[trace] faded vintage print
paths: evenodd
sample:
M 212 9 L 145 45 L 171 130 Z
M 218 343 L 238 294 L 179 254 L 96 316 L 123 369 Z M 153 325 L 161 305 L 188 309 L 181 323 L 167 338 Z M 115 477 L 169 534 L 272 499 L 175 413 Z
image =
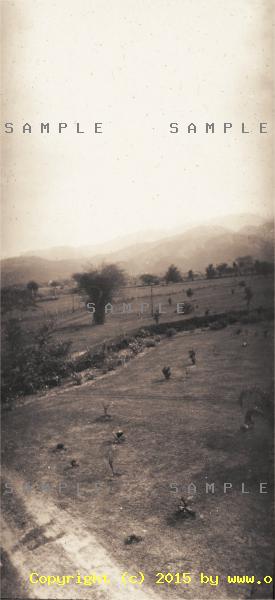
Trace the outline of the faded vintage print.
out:
M 1 120 L 2 183 L 1 326 L 2 488 L 1 599 L 179 600 L 264 599 L 273 599 L 273 317 L 274 239 L 272 173 L 272 26 L 274 2 L 265 0 L 1 0 L 2 101 Z

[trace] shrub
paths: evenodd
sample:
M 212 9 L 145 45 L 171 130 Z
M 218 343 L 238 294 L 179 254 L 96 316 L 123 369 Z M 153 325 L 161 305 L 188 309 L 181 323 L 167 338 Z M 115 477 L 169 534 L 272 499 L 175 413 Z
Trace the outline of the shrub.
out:
M 149 337 L 150 335 L 150 333 L 145 329 L 143 328 L 139 330 L 137 334 L 137 337 L 143 337 L 141 338 Z
M 171 376 L 171 371 L 170 367 L 163 367 L 162 372 L 166 380 L 169 380 Z
M 60 384 L 63 377 L 68 376 L 71 371 L 71 366 L 67 359 L 71 342 L 61 342 L 57 343 L 52 341 L 53 327 L 51 323 L 47 323 L 41 327 L 34 333 L 23 331 L 17 319 L 6 322 L 3 332 L 4 359 L 2 362 L 2 397 L 3 401 L 7 401 L 20 395 L 32 394 L 41 389 L 56 386 Z
M 177 332 L 176 329 L 171 327 L 172 328 L 168 328 L 166 331 L 166 335 L 167 337 L 171 337 L 175 336 Z
M 129 348 L 134 354 L 138 354 L 142 349 L 143 348 L 143 344 L 139 341 L 137 339 L 133 339 L 135 340 L 129 344 Z
M 184 314 L 189 314 L 194 311 L 194 307 L 190 303 L 186 302 L 184 304 Z
M 75 385 L 81 385 L 82 383 L 82 376 L 78 373 L 74 372 L 73 374 L 72 372 L 72 379 Z
M 155 347 L 156 345 L 156 341 L 153 339 L 147 339 L 145 342 L 145 347 L 148 348 Z
M 228 326 L 226 321 L 215 321 L 209 325 L 210 330 L 217 331 L 215 330 L 220 330 Z
M 258 323 L 261 319 L 259 315 L 257 314 L 252 314 L 251 315 L 247 315 L 243 316 L 240 320 L 240 323 L 245 325 L 253 323 Z
M 112 371 L 116 369 L 117 365 L 117 361 L 111 358 L 107 360 L 105 364 L 108 371 Z

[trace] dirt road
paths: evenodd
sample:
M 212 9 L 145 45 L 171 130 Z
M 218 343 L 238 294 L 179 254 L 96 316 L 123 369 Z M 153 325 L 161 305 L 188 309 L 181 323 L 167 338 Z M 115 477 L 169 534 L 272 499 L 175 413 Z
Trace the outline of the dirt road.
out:
M 158 597 L 149 590 L 145 592 L 140 589 L 140 584 L 123 584 L 121 577 L 123 571 L 108 555 L 106 551 L 98 541 L 88 530 L 84 522 L 59 509 L 50 501 L 45 502 L 37 493 L 31 493 L 28 497 L 24 497 L 20 490 L 24 488 L 24 482 L 17 475 L 3 472 L 5 487 L 3 498 L 2 531 L 2 542 L 4 547 L 6 559 L 11 564 L 13 577 L 16 572 L 16 578 L 14 590 L 12 581 L 5 582 L 5 587 L 9 588 L 9 597 L 17 597 L 20 591 L 20 600 L 24 598 L 59 599 L 57 598 L 84 599 L 89 598 L 102 599 L 123 600 L 129 598 L 136 600 L 153 600 Z M 50 576 L 76 575 L 80 572 L 82 582 L 84 575 L 94 574 L 101 575 L 107 575 L 106 582 L 93 584 L 91 593 L 91 586 L 75 583 L 72 579 L 69 584 L 63 586 L 34 583 L 29 582 L 31 573 L 37 573 L 31 578 L 35 581 L 42 575 Z

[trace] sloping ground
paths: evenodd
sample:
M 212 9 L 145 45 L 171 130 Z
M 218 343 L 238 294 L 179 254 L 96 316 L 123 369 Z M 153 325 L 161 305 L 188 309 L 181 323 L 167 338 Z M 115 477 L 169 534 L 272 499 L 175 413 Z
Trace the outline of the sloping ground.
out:
M 272 339 L 266 323 L 245 326 L 237 336 L 237 325 L 218 331 L 182 332 L 140 355 L 125 367 L 78 388 L 61 388 L 43 396 L 32 397 L 5 416 L 4 458 L 10 470 L 7 480 L 15 484 L 15 494 L 5 495 L 7 532 L 4 547 L 22 575 L 21 558 L 17 563 L 16 548 L 23 552 L 26 522 L 31 516 L 30 530 L 48 525 L 47 532 L 38 530 L 36 535 L 56 538 L 46 543 L 31 547 L 31 554 L 24 558 L 24 568 L 36 572 L 44 560 L 49 570 L 46 574 L 64 574 L 64 569 L 73 568 L 85 574 L 98 563 L 91 562 L 99 544 L 105 548 L 106 573 L 113 564 L 112 556 L 119 560 L 122 569 L 134 573 L 142 571 L 157 596 L 198 599 L 235 597 L 272 598 L 271 586 L 255 584 L 231 585 L 225 582 L 226 575 L 255 575 L 257 581 L 272 573 L 271 538 L 272 510 L 271 488 L 272 466 L 272 421 L 262 417 L 257 418 L 254 428 L 244 433 L 239 429 L 244 417 L 237 402 L 240 391 L 248 385 L 258 385 L 266 390 L 272 377 Z M 180 496 L 187 494 L 186 486 L 192 482 L 198 487 L 191 503 L 197 518 L 175 520 L 174 515 Z M 191 584 L 156 584 L 156 572 L 173 573 L 191 571 Z M 113 450 L 116 476 L 112 477 L 107 458 L 114 439 L 112 432 L 120 428 L 126 433 L 126 441 Z M 76 553 L 74 562 L 67 563 L 68 555 L 63 553 L 63 542 L 68 538 L 72 540 L 72 551 L 80 547 L 83 556 Z M 218 586 L 200 585 L 200 571 L 221 577 Z M 113 402 L 110 419 L 102 419 L 102 401 Z M 138 544 L 124 545 L 125 537 L 133 533 L 143 538 Z M 164 365 L 172 367 L 172 380 L 165 381 L 160 372 Z M 197 353 L 197 366 L 190 366 L 188 352 L 192 347 Z M 27 508 L 27 516 L 16 506 L 15 495 L 21 498 Z M 215 494 L 205 494 L 205 481 L 215 484 Z M 268 494 L 260 494 L 260 482 L 268 482 Z M 58 452 L 53 451 L 58 442 L 63 442 L 68 450 Z M 232 490 L 223 494 L 224 482 L 232 482 Z M 59 597 L 68 598 L 66 588 L 60 588 Z M 22 488 L 22 479 L 32 487 L 29 492 Z M 80 465 L 74 469 L 69 465 L 74 458 Z M 242 481 L 248 494 L 241 494 Z M 42 585 L 37 594 L 46 594 Z
M 246 305 L 244 298 L 244 288 L 239 285 L 242 280 L 252 289 L 253 293 L 251 308 L 262 306 L 265 308 L 273 306 L 273 289 L 274 285 L 273 278 L 254 277 L 234 278 L 229 277 L 215 280 L 203 280 L 185 283 L 181 286 L 170 285 L 166 287 L 153 288 L 153 300 L 156 307 L 160 302 L 164 313 L 160 319 L 160 323 L 177 320 L 181 317 L 176 311 L 176 303 L 189 301 L 192 305 L 194 310 L 191 316 L 197 316 L 204 315 L 207 309 L 212 314 L 245 309 Z M 56 325 L 56 338 L 66 341 L 72 340 L 72 351 L 81 351 L 85 348 L 115 337 L 125 332 L 129 333 L 135 329 L 153 324 L 154 320 L 150 314 L 150 289 L 148 289 L 148 296 L 138 297 L 139 288 L 130 293 L 136 296 L 132 299 L 132 295 L 124 300 L 132 303 L 132 314 L 108 314 L 105 325 L 101 327 L 92 327 L 91 317 L 84 308 L 73 314 L 62 315 L 62 309 L 58 315 Z M 141 302 L 148 302 L 148 311 L 138 318 L 137 314 L 140 310 Z M 193 296 L 189 299 L 185 293 L 188 288 L 192 288 Z M 37 318 L 41 320 L 41 311 L 36 311 Z M 172 301 L 171 306 L 167 303 L 170 296 Z M 27 325 L 35 325 L 35 319 Z M 144 294 L 144 287 L 141 292 Z M 186 315 L 187 319 L 191 315 Z
M 9 598 L 16 598 L 20 594 L 20 599 L 31 598 L 56 599 L 60 598 L 81 599 L 91 598 L 91 587 L 93 598 L 107 600 L 122 600 L 130 598 L 134 600 L 153 600 L 157 597 L 148 589 L 144 594 L 139 585 L 125 585 L 122 580 L 122 571 L 95 537 L 90 533 L 85 521 L 75 517 L 60 509 L 49 500 L 45 503 L 43 496 L 33 492 L 29 493 L 27 500 L 23 498 L 22 490 L 26 482 L 19 477 L 3 472 L 5 483 L 4 491 L 2 535 L 6 554 L 3 561 L 5 567 L 8 556 L 14 568 L 12 575 L 17 587 L 11 580 L 7 585 L 6 592 Z M 62 583 L 62 576 L 68 575 L 73 577 L 64 585 L 54 584 L 53 577 L 60 576 L 59 582 Z M 39 577 L 51 575 L 50 585 L 46 582 L 39 584 Z M 84 579 L 82 575 L 98 575 L 98 580 Z M 12 500 L 4 493 L 12 490 Z M 78 572 L 81 576 L 77 584 Z

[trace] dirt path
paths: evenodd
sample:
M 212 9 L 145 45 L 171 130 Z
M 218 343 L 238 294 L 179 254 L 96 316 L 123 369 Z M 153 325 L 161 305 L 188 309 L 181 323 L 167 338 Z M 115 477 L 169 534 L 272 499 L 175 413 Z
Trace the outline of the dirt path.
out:
M 24 481 L 14 474 L 3 472 L 3 477 L 8 491 L 12 490 L 12 494 L 8 493 L 3 495 L 2 528 L 2 543 L 7 557 L 17 575 L 17 587 L 21 592 L 20 600 L 28 598 L 55 599 L 61 598 L 80 599 L 91 598 L 91 594 L 97 600 L 102 599 L 123 600 L 129 598 L 136 600 L 153 600 L 158 598 L 151 590 L 143 591 L 138 584 L 122 584 L 121 577 L 123 571 L 110 557 L 104 548 L 88 530 L 84 522 L 59 509 L 48 499 L 46 504 L 37 492 L 23 496 Z M 31 572 L 48 576 L 76 575 L 80 573 L 82 582 L 84 575 L 96 574 L 101 575 L 107 574 L 110 583 L 93 584 L 92 588 L 72 581 L 66 586 L 29 583 L 29 579 Z M 12 597 L 18 597 L 16 593 L 12 593 Z M 10 588 L 12 591 L 13 585 L 11 580 Z

